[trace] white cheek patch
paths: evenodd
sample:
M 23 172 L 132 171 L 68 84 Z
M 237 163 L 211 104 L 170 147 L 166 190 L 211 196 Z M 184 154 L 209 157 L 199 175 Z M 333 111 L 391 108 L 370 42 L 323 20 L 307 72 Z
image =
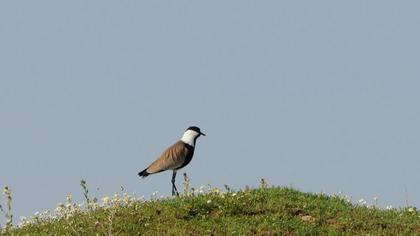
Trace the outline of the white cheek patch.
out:
M 185 143 L 191 145 L 189 146 L 194 146 L 194 142 L 195 136 L 196 138 L 199 134 L 198 132 L 191 130 L 187 130 L 182 137 L 181 140 L 182 141 Z

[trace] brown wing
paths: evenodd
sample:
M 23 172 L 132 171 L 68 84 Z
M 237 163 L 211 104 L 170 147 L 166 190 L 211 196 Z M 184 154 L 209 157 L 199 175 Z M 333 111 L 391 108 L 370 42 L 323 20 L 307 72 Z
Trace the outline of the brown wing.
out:
M 166 170 L 173 169 L 180 167 L 183 163 L 187 154 L 188 150 L 185 145 L 182 141 L 179 141 L 174 144 L 165 150 L 158 159 L 153 162 L 147 169 L 147 172 L 151 174 Z

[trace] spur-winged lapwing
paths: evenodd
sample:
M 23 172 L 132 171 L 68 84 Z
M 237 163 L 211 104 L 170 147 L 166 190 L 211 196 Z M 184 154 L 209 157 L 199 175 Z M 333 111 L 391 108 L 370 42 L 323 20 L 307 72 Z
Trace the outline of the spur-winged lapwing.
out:
M 175 180 L 177 171 L 187 165 L 192 159 L 194 152 L 196 141 L 198 137 L 202 135 L 205 136 L 205 134 L 201 132 L 199 128 L 195 126 L 190 126 L 184 133 L 181 139 L 177 142 L 165 150 L 157 160 L 156 160 L 145 169 L 137 174 L 144 178 L 151 174 L 158 173 L 167 170 L 172 170 L 173 172 L 171 183 L 172 183 L 172 195 L 179 195 L 175 184 Z

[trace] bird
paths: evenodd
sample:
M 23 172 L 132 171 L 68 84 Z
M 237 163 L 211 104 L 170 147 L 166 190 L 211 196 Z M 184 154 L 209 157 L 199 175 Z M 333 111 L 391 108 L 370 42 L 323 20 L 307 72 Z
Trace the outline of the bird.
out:
M 190 163 L 193 157 L 194 152 L 197 138 L 201 136 L 207 136 L 196 126 L 189 126 L 186 130 L 180 140 L 179 140 L 171 146 L 166 149 L 159 157 L 146 168 L 137 174 L 141 177 L 144 178 L 150 175 L 162 172 L 168 170 L 173 170 L 171 181 L 172 185 L 172 196 L 179 196 L 179 194 L 175 184 L 176 175 L 178 170 L 184 167 Z

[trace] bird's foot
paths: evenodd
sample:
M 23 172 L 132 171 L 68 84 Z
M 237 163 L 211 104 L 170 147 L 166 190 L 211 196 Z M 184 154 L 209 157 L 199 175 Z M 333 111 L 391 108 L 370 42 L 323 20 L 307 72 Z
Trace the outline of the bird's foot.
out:
M 179 194 L 177 188 L 174 186 L 173 185 L 172 192 L 172 196 L 175 196 L 175 194 L 178 198 L 179 196 Z

